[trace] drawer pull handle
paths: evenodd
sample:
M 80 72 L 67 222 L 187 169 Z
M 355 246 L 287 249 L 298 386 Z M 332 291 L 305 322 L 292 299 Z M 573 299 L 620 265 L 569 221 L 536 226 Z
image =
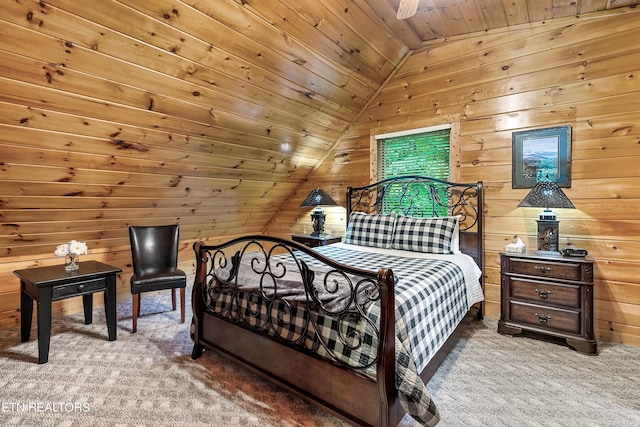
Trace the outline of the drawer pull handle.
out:
M 547 299 L 549 294 L 553 293 L 549 290 L 539 289 L 535 288 L 537 289 L 534 289 L 534 293 L 535 291 L 541 299 Z
M 551 271 L 552 269 L 551 267 L 539 266 L 534 266 L 534 269 L 544 273 Z
M 81 292 L 83 291 L 85 287 L 84 284 L 82 284 L 78 286 L 77 289 L 80 293 Z
M 552 319 L 552 316 L 543 314 L 535 313 L 535 317 L 536 315 L 538 318 L 539 323 L 544 324 L 546 324 L 549 319 Z

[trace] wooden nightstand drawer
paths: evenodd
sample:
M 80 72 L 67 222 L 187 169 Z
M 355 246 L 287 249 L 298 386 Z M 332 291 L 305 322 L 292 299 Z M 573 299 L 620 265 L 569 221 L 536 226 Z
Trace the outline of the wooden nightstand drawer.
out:
M 581 334 L 581 324 L 580 313 L 576 311 L 557 309 L 549 307 L 515 302 L 510 303 L 511 319 L 516 322 L 546 329 L 577 334 Z
M 524 254 L 508 253 L 501 253 L 501 315 L 498 324 L 498 332 L 509 335 L 517 335 L 526 330 L 538 333 L 544 333 L 565 339 L 567 345 L 583 353 L 590 354 L 597 354 L 597 343 L 595 339 L 593 320 L 593 261 L 586 257 L 567 258 L 558 253 L 529 253 Z
M 580 308 L 581 300 L 581 290 L 580 286 L 567 284 L 551 283 L 549 282 L 509 277 L 510 283 L 509 285 L 511 298 L 536 303 L 541 303 L 553 305 L 557 305 L 574 308 Z
M 582 274 L 581 263 L 544 261 L 539 259 L 520 259 L 516 258 L 510 260 L 511 268 L 510 273 L 537 276 L 543 277 L 578 281 L 582 280 Z
M 102 290 L 106 290 L 106 282 L 104 278 L 97 278 L 95 279 L 53 287 L 52 292 L 52 300 L 66 297 L 70 295 L 81 295 L 87 293 L 91 293 Z

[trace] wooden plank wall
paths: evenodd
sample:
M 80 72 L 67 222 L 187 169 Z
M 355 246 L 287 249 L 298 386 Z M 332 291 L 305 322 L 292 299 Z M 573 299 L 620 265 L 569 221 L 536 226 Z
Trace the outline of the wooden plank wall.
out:
M 499 318 L 499 252 L 519 235 L 530 248 L 535 248 L 536 208 L 516 208 L 528 190 L 511 189 L 512 131 L 567 125 L 573 126 L 572 186 L 565 191 L 578 209 L 560 211 L 560 244 L 586 248 L 595 259 L 595 325 L 598 339 L 640 345 L 640 156 L 640 11 L 628 9 L 621 13 L 593 14 L 523 26 L 431 43 L 423 50 L 413 54 L 342 141 L 335 151 L 311 177 L 307 185 L 299 190 L 267 231 L 282 234 L 300 231 L 309 221 L 306 212 L 300 212 L 299 203 L 312 187 L 321 186 L 344 205 L 344 186 L 367 183 L 369 179 L 369 135 L 373 128 L 413 128 L 417 121 L 458 114 L 461 118 L 461 181 L 484 180 L 486 206 L 484 270 L 488 316 Z M 329 218 L 333 231 L 344 232 L 344 209 L 336 208 L 335 214 Z
M 12 270 L 63 262 L 52 255 L 56 245 L 72 239 L 88 242 L 89 257 L 124 269 L 118 280 L 119 300 L 130 299 L 128 280 L 131 270 L 127 226 L 181 223 L 180 263 L 189 271 L 194 261 L 192 241 L 220 239 L 247 233 L 259 233 L 293 190 L 304 180 L 409 49 L 383 25 L 381 19 L 359 7 L 345 8 L 341 3 L 306 0 L 283 2 L 132 0 L 20 0 L 3 2 L 0 27 L 0 327 L 18 324 L 19 284 Z M 54 314 L 78 311 L 79 301 L 58 302 Z

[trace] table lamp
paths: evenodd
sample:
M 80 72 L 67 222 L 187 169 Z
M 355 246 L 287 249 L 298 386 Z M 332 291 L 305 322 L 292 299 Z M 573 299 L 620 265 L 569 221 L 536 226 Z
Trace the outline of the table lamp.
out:
M 305 200 L 301 203 L 300 207 L 308 207 L 315 206 L 311 214 L 313 229 L 311 236 L 319 236 L 323 234 L 325 221 L 326 216 L 321 206 L 336 206 L 337 204 L 328 194 L 327 192 L 320 188 L 316 188 L 309 193 Z
M 557 214 L 550 209 L 555 208 L 570 208 L 575 209 L 574 205 L 564 193 L 557 183 L 549 181 L 548 176 L 545 180 L 536 183 L 535 185 L 517 207 L 540 207 L 545 208 L 539 215 L 537 222 L 537 246 L 538 252 L 550 252 L 555 253 L 559 252 L 559 222 L 557 219 Z

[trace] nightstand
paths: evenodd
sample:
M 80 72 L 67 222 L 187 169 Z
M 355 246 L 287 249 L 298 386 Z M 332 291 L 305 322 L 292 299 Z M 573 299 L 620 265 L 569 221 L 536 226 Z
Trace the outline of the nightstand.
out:
M 334 236 L 324 235 L 316 236 L 295 234 L 292 236 L 292 240 L 296 242 L 301 243 L 309 247 L 317 247 L 340 242 L 343 238 L 340 236 Z
M 513 335 L 519 334 L 524 330 L 564 338 L 567 344 L 579 352 L 589 354 L 597 354 L 597 343 L 594 336 L 593 317 L 593 262 L 591 258 L 579 257 L 565 257 L 559 254 L 549 254 L 529 253 L 525 254 L 509 253 L 501 253 L 501 317 L 498 324 L 498 333 Z

